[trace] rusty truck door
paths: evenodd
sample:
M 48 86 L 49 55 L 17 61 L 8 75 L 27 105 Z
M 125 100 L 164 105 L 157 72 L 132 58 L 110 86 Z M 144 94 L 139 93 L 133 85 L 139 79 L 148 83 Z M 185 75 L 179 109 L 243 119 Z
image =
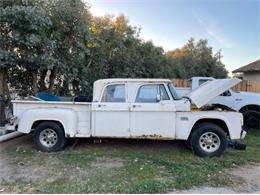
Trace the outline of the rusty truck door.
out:
M 130 126 L 131 136 L 134 137 L 159 138 L 175 138 L 175 108 L 171 97 L 168 90 L 167 85 L 163 84 L 145 84 L 139 86 L 136 95 L 135 99 L 133 103 L 131 103 L 130 114 Z
M 129 107 L 130 105 L 127 100 L 127 89 L 126 84 L 118 84 L 110 84 L 104 87 L 101 98 L 98 102 L 93 102 L 92 107 L 92 128 L 93 136 L 102 137 L 130 137 L 129 120 Z

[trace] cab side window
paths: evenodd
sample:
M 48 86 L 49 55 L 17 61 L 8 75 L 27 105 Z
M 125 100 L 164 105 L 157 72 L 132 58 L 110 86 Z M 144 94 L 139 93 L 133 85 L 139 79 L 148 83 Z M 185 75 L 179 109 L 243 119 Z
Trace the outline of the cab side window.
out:
M 106 86 L 106 87 L 103 93 L 102 97 L 101 102 L 124 102 L 126 101 L 125 86 L 124 84 L 112 84 L 114 85 L 110 85 Z
M 159 85 L 160 91 L 161 100 L 170 100 L 170 99 L 164 85 L 162 84 Z
M 144 85 L 140 87 L 137 94 L 136 101 L 134 102 L 145 103 L 154 103 L 158 102 L 157 99 L 158 95 L 160 95 L 160 99 L 163 100 L 170 100 L 170 99 L 165 88 L 163 84 L 158 85 L 158 84 L 151 84 L 147 85 Z

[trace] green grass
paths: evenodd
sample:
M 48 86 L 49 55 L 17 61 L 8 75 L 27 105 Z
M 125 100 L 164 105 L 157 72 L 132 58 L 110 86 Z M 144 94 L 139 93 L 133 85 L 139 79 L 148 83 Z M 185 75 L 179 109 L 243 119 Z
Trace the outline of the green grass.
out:
M 64 151 L 56 153 L 40 153 L 34 150 L 31 145 L 23 146 L 23 149 L 17 152 L 14 146 L 8 149 L 8 155 L 13 158 L 12 163 L 25 162 L 30 166 L 39 166 L 39 174 L 43 175 L 37 180 L 29 182 L 21 178 L 15 182 L 6 181 L 2 184 L 9 192 L 34 193 L 161 193 L 171 191 L 175 189 L 186 189 L 195 186 L 209 185 L 212 186 L 226 186 L 234 182 L 228 173 L 228 169 L 230 168 L 252 163 L 260 163 L 260 130 L 249 130 L 244 142 L 248 148 L 244 151 L 229 149 L 220 157 L 208 158 L 201 158 L 196 156 L 180 142 L 158 141 L 135 141 L 127 140 L 111 141 L 101 144 L 83 143 L 74 148 L 69 147 Z M 44 174 L 44 169 L 48 169 L 48 175 Z M 119 166 L 112 166 L 117 163 L 119 158 Z M 47 180 L 50 176 L 54 179 Z M 114 163 L 112 159 L 116 159 Z

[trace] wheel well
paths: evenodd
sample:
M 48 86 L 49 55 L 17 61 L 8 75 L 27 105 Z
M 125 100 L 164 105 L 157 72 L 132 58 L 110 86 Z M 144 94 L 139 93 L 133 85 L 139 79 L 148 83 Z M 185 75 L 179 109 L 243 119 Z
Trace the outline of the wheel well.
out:
M 60 126 L 60 128 L 61 126 L 64 131 L 64 128 L 61 122 L 53 120 L 37 120 L 39 121 L 35 121 L 33 124 L 31 129 L 35 129 L 38 125 L 44 122 L 54 122 Z
M 192 133 L 196 127 L 197 126 L 203 123 L 212 123 L 222 128 L 227 134 L 228 137 L 230 134 L 228 128 L 226 124 L 223 120 L 219 119 L 201 119 L 199 120 L 194 124 L 191 132 L 190 135 L 190 137 Z
M 247 105 L 243 107 L 239 110 L 239 112 L 244 113 L 246 111 L 251 110 L 259 112 L 260 110 L 260 106 L 258 105 Z

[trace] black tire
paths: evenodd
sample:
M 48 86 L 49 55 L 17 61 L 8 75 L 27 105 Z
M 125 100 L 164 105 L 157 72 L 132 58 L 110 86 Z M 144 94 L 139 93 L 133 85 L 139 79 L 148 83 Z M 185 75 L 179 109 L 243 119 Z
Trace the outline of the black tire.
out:
M 194 128 L 190 138 L 191 142 L 191 147 L 194 153 L 202 157 L 207 157 L 220 156 L 225 150 L 227 146 L 227 136 L 223 129 L 217 125 L 212 123 L 201 123 Z M 203 137 L 206 136 L 205 138 Z
M 189 138 L 188 140 L 184 140 L 183 142 L 184 146 L 188 149 L 191 149 L 191 143 Z
M 247 111 L 243 113 L 244 119 L 244 125 L 246 129 L 250 129 L 251 128 L 256 129 L 260 129 L 260 112 L 255 111 L 251 110 L 249 111 Z
M 35 129 L 33 138 L 36 149 L 45 152 L 49 152 L 58 151 L 64 148 L 66 144 L 66 140 L 64 131 L 62 126 L 57 123 L 53 122 L 43 122 L 39 124 Z M 52 135 L 50 138 L 48 136 L 49 134 Z M 47 132 L 50 132 L 48 135 Z M 45 138 L 45 142 L 44 139 L 44 137 Z M 46 135 L 47 133 L 47 137 Z M 47 138 L 47 142 L 46 140 Z M 49 144 L 48 142 L 49 140 Z

